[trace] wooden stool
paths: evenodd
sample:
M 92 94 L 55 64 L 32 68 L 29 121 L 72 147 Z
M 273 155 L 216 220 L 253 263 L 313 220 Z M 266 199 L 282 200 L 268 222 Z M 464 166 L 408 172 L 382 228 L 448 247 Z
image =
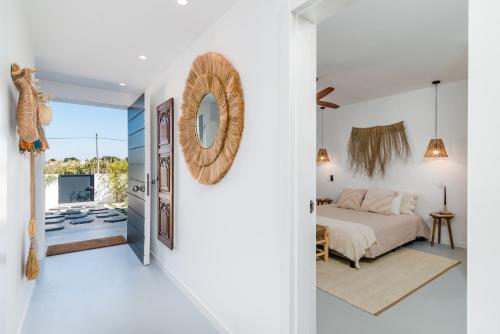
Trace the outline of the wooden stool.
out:
M 317 200 L 316 201 L 318 206 L 321 205 L 328 204 L 332 204 L 333 202 L 333 200 L 329 198 L 317 198 Z
M 440 245 L 441 239 L 441 220 L 444 219 L 446 220 L 451 246 L 454 250 L 454 245 L 451 227 L 451 221 L 454 217 L 454 213 L 442 213 L 436 212 L 438 213 L 432 213 L 429 215 L 433 218 L 432 237 L 431 246 L 434 246 L 434 240 L 435 236 L 436 226 L 437 224 L 438 234 L 438 242 Z
M 329 236 L 328 227 L 326 226 L 316 224 L 316 257 L 322 257 L 324 261 L 328 261 L 329 251 Z

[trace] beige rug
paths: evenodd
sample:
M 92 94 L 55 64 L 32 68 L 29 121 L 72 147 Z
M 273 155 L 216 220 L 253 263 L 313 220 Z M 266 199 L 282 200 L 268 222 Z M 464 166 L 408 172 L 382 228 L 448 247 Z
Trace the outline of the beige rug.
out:
M 331 258 L 326 262 L 317 260 L 317 287 L 322 290 L 339 298 L 358 308 L 377 316 L 415 291 L 460 263 L 459 261 L 453 260 L 407 248 L 400 248 L 395 252 L 391 252 L 372 261 L 361 261 L 359 270 L 350 268 L 348 262 L 336 257 Z

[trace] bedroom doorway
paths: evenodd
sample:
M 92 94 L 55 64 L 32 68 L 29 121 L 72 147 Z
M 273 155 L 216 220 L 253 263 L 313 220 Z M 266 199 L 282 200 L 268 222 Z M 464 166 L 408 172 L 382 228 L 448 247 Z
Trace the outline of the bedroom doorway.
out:
M 298 299 L 315 311 L 315 319 L 308 325 L 317 333 L 344 331 L 364 332 L 375 329 L 381 333 L 397 332 L 408 323 L 415 323 L 414 333 L 429 332 L 426 325 L 415 320 L 415 311 L 422 312 L 438 327 L 459 333 L 466 333 L 467 183 L 467 108 L 468 78 L 467 1 L 444 1 L 373 2 L 359 1 L 320 1 L 296 9 L 295 64 L 293 87 L 302 110 L 316 109 L 316 126 L 313 131 L 297 112 L 296 117 L 300 122 L 296 135 L 305 156 L 313 154 L 306 139 L 312 130 L 316 136 L 315 159 L 317 164 L 311 173 L 310 162 L 298 156 L 296 173 L 314 181 L 316 209 L 313 222 L 298 209 L 295 217 L 303 224 L 297 227 L 298 270 L 315 267 L 313 276 L 302 275 L 302 282 L 313 282 L 315 290 L 297 290 Z M 358 144 L 366 137 L 383 144 L 381 154 L 388 149 L 393 156 L 379 159 L 371 171 Z M 300 256 L 311 254 L 299 245 L 316 234 L 317 261 L 313 262 Z M 298 199 L 309 194 L 310 182 L 297 181 Z M 316 108 L 305 100 L 315 93 Z M 435 143 L 437 139 L 444 144 L 444 153 Z M 325 262 L 325 247 L 329 258 Z M 306 201 L 303 197 L 297 208 Z

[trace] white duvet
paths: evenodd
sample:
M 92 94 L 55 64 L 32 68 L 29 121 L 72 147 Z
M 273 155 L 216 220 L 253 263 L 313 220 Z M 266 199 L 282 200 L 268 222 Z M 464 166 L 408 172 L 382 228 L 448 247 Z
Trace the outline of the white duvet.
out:
M 329 227 L 329 248 L 341 254 L 355 263 L 355 267 L 359 269 L 359 261 L 364 255 L 367 249 L 377 243 L 377 240 L 373 228 L 369 226 L 355 223 L 322 216 L 317 216 L 316 219 L 317 224 L 323 225 Z

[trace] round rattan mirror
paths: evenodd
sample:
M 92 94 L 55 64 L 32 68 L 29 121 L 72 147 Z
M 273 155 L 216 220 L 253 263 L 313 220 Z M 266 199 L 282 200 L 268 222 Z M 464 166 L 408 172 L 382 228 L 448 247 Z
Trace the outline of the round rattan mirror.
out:
M 244 100 L 239 75 L 231 63 L 218 53 L 208 53 L 198 56 L 194 61 L 186 82 L 183 95 L 182 114 L 179 120 L 179 138 L 187 165 L 193 177 L 203 184 L 215 184 L 223 178 L 231 166 L 239 147 L 244 125 Z

